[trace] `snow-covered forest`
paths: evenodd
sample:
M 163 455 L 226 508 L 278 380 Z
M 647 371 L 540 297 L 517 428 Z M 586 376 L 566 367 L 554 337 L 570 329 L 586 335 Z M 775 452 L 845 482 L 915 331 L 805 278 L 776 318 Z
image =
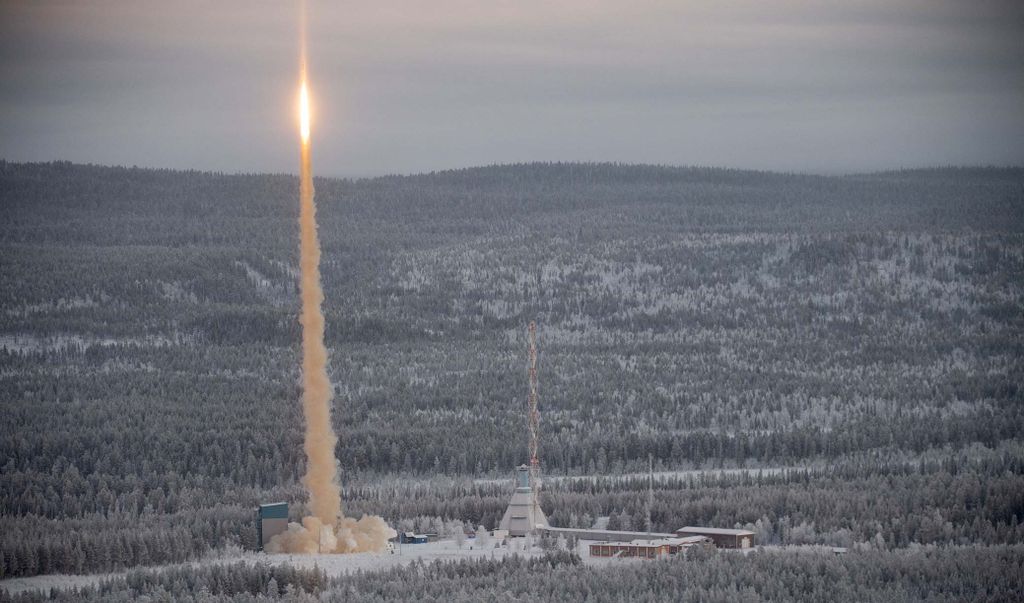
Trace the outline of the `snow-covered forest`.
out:
M 136 571 L 75 592 L 29 593 L 11 598 L 16 603 L 34 603 L 42 601 L 93 601 L 168 600 L 205 602 L 326 601 L 379 603 L 410 600 L 436 602 L 529 601 L 557 603 L 574 600 L 614 603 L 621 601 L 661 601 L 671 592 L 673 601 L 711 603 L 787 601 L 868 601 L 997 602 L 1018 600 L 1023 585 L 1024 551 L 1019 545 L 1000 549 L 917 547 L 911 550 L 865 552 L 839 557 L 812 551 L 790 553 L 760 551 L 747 556 L 697 550 L 669 562 L 625 563 L 597 568 L 580 565 L 580 558 L 568 552 L 551 552 L 540 558 L 443 562 L 330 578 L 321 570 L 243 564 L 157 571 Z
M 642 527 L 647 483 L 641 476 L 651 454 L 658 472 L 686 472 L 657 480 L 652 520 L 658 531 L 694 524 L 751 527 L 766 544 L 823 544 L 871 549 L 875 563 L 904 563 L 913 545 L 986 545 L 998 552 L 938 552 L 937 576 L 971 564 L 1020 564 L 1024 517 L 1024 169 L 949 169 L 828 177 L 713 169 L 595 164 L 524 164 L 352 181 L 325 179 L 316 182 L 339 457 L 348 512 L 368 511 L 411 526 L 454 520 L 493 528 L 507 503 L 512 468 L 526 460 L 526 323 L 538 321 L 542 463 L 549 476 L 595 475 L 594 480 L 548 480 L 541 501 L 553 525 L 582 526 L 611 515 L 613 527 Z M 227 545 L 255 545 L 254 507 L 263 500 L 290 500 L 295 517 L 301 512 L 302 416 L 298 400 L 297 179 L 289 177 L 0 162 L 0 511 L 0 577 L 97 571 L 186 560 Z M 757 561 L 711 560 L 686 579 L 749 571 L 751 581 L 779 579 Z M 874 598 L 871 591 L 851 587 L 850 600 Z M 738 600 L 709 586 L 709 600 Z M 547 572 L 566 572 L 562 559 Z

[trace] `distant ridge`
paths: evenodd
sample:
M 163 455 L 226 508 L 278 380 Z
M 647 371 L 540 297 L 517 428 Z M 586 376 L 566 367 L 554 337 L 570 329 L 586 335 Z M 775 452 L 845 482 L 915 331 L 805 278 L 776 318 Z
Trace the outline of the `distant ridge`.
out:
M 641 179 L 666 180 L 678 182 L 709 181 L 728 182 L 743 182 L 752 178 L 784 180 L 788 179 L 821 180 L 852 178 L 929 178 L 970 177 L 1024 179 L 1024 166 L 941 166 L 891 169 L 877 171 L 825 174 L 694 165 L 681 165 L 616 162 L 547 162 L 540 161 L 487 164 L 404 174 L 396 173 L 359 177 L 335 176 L 317 176 L 318 181 L 367 182 L 400 179 L 420 179 L 468 183 L 500 175 L 506 177 L 529 172 L 534 179 L 585 178 L 623 182 Z M 116 173 L 188 174 L 221 177 L 271 176 L 296 177 L 292 172 L 226 172 L 214 170 L 186 169 L 79 163 L 63 160 L 36 162 L 17 162 L 0 158 L 0 174 L 13 166 L 43 166 L 83 169 L 107 170 Z
M 1024 168 L 990 167 L 946 167 L 843 176 L 802 175 L 721 168 L 609 163 L 555 163 L 535 162 L 472 167 L 404 176 L 383 176 L 362 179 L 320 178 L 315 183 L 326 228 L 346 229 L 358 224 L 371 225 L 360 236 L 379 232 L 383 223 L 394 229 L 398 219 L 409 231 L 402 244 L 424 235 L 426 225 L 439 223 L 441 231 L 456 223 L 478 234 L 536 220 L 545 228 L 559 227 L 579 234 L 586 224 L 610 235 L 640 222 L 674 236 L 683 231 L 720 232 L 763 231 L 962 231 L 1020 232 L 1024 227 Z M 69 162 L 19 163 L 0 161 L 0 220 L 9 220 L 0 237 L 8 241 L 154 244 L 229 244 L 246 241 L 291 248 L 298 184 L 295 176 L 284 174 L 236 174 L 74 164 Z M 118 230 L 112 225 L 129 220 Z

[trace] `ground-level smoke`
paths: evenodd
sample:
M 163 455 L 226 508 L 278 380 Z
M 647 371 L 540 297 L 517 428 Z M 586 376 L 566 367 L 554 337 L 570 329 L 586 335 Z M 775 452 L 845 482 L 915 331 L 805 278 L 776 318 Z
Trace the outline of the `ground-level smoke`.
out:
M 336 435 L 331 424 L 332 388 L 327 370 L 327 350 L 324 342 L 325 322 L 321 307 L 323 296 L 319 266 L 321 252 L 318 239 L 310 152 L 309 103 L 304 63 L 300 96 L 301 163 L 300 178 L 300 271 L 302 343 L 302 398 L 305 421 L 305 439 L 304 448 L 307 458 L 307 471 L 302 481 L 309 494 L 308 508 L 311 513 L 300 523 L 290 523 L 287 531 L 272 538 L 265 549 L 270 552 L 323 553 L 340 553 L 383 550 L 396 532 L 378 516 L 364 516 L 358 520 L 343 516 L 338 462 L 335 456 Z

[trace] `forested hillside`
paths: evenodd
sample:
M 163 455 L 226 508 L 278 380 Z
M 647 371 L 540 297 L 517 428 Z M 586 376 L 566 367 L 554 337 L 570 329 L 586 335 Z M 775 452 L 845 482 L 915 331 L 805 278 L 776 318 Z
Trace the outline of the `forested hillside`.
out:
M 504 508 L 511 485 L 472 478 L 503 478 L 525 460 L 526 324 L 538 321 L 542 463 L 551 475 L 616 475 L 644 469 L 651 454 L 659 471 L 733 467 L 752 472 L 660 480 L 652 519 L 660 530 L 697 522 L 753 526 L 767 542 L 894 545 L 1024 543 L 1024 169 L 945 169 L 828 177 L 713 169 L 597 164 L 523 164 L 361 180 L 316 181 L 338 448 L 348 506 L 408 523 L 455 519 L 492 526 Z M 89 571 L 186 559 L 228 543 L 254 544 L 253 507 L 258 501 L 286 498 L 297 516 L 304 467 L 299 381 L 297 178 L 285 175 L 231 175 L 73 165 L 0 163 L 0 501 L 0 577 L 60 571 Z M 549 481 L 542 504 L 558 525 L 584 525 L 602 514 L 635 527 L 645 515 L 643 479 Z
M 774 601 L 835 601 L 948 602 L 973 601 L 991 603 L 1018 600 L 1024 585 L 1024 553 L 1019 546 L 1000 549 L 918 547 L 894 552 L 862 551 L 838 557 L 817 551 L 785 552 L 758 552 L 747 556 L 695 550 L 670 562 L 623 562 L 598 568 L 581 565 L 579 557 L 563 551 L 549 553 L 540 558 L 443 562 L 330 578 L 321 571 L 244 564 L 158 571 L 134 571 L 124 577 L 74 591 L 53 591 L 48 595 L 29 593 L 11 598 L 14 603 L 67 601 L 181 600 L 198 602 L 326 601 L 379 603 L 410 600 L 431 602 L 528 601 L 557 603 L 580 600 L 604 603 L 671 600 L 698 603 L 754 603 Z

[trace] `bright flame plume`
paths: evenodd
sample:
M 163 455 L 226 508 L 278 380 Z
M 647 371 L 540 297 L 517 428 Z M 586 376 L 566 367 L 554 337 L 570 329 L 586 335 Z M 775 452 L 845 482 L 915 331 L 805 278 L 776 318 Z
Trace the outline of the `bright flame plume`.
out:
M 307 82 L 303 79 L 300 88 L 300 93 L 299 118 L 301 139 L 303 144 L 308 144 L 310 137 L 310 113 L 309 98 Z

